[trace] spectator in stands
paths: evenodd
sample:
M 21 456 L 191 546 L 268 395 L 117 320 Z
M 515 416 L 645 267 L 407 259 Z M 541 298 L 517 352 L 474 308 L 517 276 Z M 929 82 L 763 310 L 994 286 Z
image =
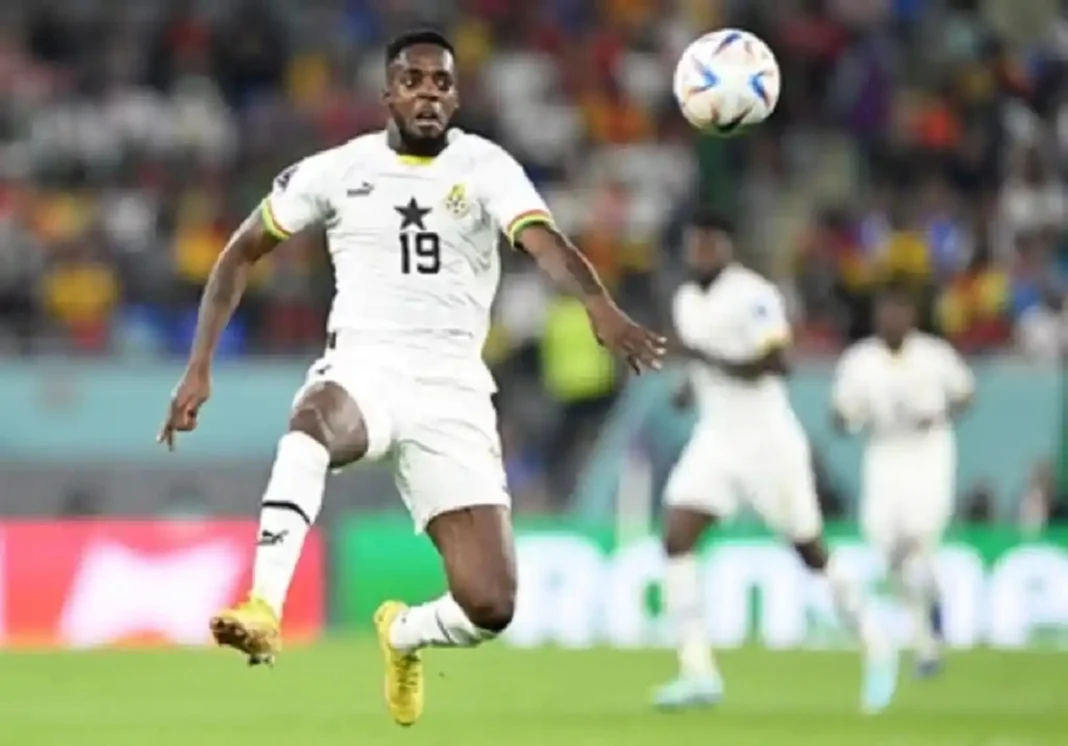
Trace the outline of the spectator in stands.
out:
M 289 57 L 287 37 L 278 23 L 271 8 L 255 0 L 243 0 L 236 4 L 214 33 L 211 41 L 215 75 L 228 101 L 239 108 L 249 105 L 259 97 L 271 95 L 281 88 Z
M 1010 156 L 1009 173 L 1001 189 L 997 217 L 1003 245 L 1010 248 L 1025 234 L 1057 233 L 1068 227 L 1068 194 L 1061 180 L 1051 166 L 1051 159 L 1044 157 L 1037 146 L 1017 151 Z
M 1021 354 L 1030 361 L 1044 363 L 1057 363 L 1062 361 L 1068 348 L 1068 319 L 1065 314 L 1063 294 L 1048 288 L 1039 302 L 1031 306 L 1021 314 L 1016 326 L 1016 345 Z
M 177 211 L 172 250 L 175 273 L 181 296 L 186 304 L 196 304 L 209 274 L 229 235 L 222 211 L 221 194 L 213 195 L 202 189 L 191 189 L 181 196 L 177 203 Z M 265 270 L 259 270 L 261 276 Z
M 580 466 L 603 418 L 610 408 L 616 392 L 616 374 L 614 360 L 599 344 L 592 334 L 584 308 L 578 300 L 558 295 L 550 302 L 541 347 L 542 378 L 548 395 L 559 407 L 558 420 L 548 440 L 546 462 L 554 466 L 551 488 L 553 500 L 569 499 Z
M 89 237 L 67 243 L 60 243 L 55 246 L 41 281 L 40 290 L 43 305 L 54 325 L 70 339 L 74 349 L 83 352 L 98 353 L 106 351 L 109 338 L 109 323 L 120 297 L 120 290 L 114 269 L 99 252 L 94 252 Z
M 949 281 L 936 301 L 937 320 L 940 331 L 961 350 L 968 353 L 981 353 L 1002 347 L 1011 335 L 1011 321 L 1008 314 L 1010 281 L 1006 272 L 994 262 L 988 245 L 984 243 L 978 246 L 968 267 Z
M 0 186 L 0 357 L 7 352 L 29 352 L 38 326 L 37 296 L 33 290 L 44 261 L 43 248 L 35 242 L 30 232 L 19 222 L 17 204 L 22 198 L 16 189 L 9 185 Z
M 1056 267 L 1051 260 L 1051 251 L 1046 234 L 1039 231 L 1028 231 L 1017 234 L 1016 253 L 1012 266 L 1012 279 L 1010 307 L 1014 319 L 1018 321 L 1026 311 L 1039 304 L 1051 293 L 1060 292 L 1063 286 L 1062 279 L 1056 275 Z

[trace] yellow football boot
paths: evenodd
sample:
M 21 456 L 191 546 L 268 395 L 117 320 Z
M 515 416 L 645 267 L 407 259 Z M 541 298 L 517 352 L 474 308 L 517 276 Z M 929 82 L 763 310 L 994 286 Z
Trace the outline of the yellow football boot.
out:
M 395 722 L 404 727 L 412 725 L 421 716 L 424 705 L 424 675 L 422 662 L 418 652 L 405 653 L 394 649 L 389 640 L 389 631 L 395 619 L 408 608 L 405 604 L 395 601 L 388 601 L 381 604 L 374 614 L 374 622 L 385 665 L 385 675 L 384 692 L 388 708 Z
M 279 619 L 266 602 L 256 597 L 251 597 L 233 608 L 224 610 L 210 619 L 211 632 L 218 645 L 233 648 L 247 655 L 249 665 L 273 664 L 277 653 L 282 649 Z

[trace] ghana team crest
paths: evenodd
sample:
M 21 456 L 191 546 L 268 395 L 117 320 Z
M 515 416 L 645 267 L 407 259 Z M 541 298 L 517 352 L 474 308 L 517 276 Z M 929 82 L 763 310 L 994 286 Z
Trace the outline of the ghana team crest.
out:
M 446 211 L 455 217 L 459 218 L 464 216 L 470 211 L 471 206 L 467 198 L 465 186 L 462 184 L 456 184 L 451 188 L 444 201 L 444 206 Z

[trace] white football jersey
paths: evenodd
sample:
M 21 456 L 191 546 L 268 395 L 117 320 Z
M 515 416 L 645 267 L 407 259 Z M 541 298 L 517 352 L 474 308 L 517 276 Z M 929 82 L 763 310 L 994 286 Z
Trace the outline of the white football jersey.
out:
M 335 273 L 336 290 L 327 329 L 352 332 L 366 345 L 427 353 L 425 357 L 441 367 L 455 361 L 478 385 L 493 388 L 492 380 L 480 359 L 500 275 L 498 242 L 501 232 L 511 241 L 526 224 L 551 221 L 548 209 L 517 161 L 502 148 L 483 138 L 453 129 L 446 148 L 434 159 L 402 156 L 389 147 L 385 130 L 360 136 L 339 147 L 315 154 L 282 171 L 262 207 L 263 220 L 275 237 L 284 238 L 312 224 L 324 224 Z
M 949 408 L 955 402 L 969 397 L 974 391 L 974 378 L 968 366 L 950 344 L 943 340 L 920 332 L 912 332 L 906 338 L 900 350 L 894 352 L 878 337 L 869 337 L 850 346 L 838 363 L 832 395 L 834 408 L 853 430 L 869 429 L 873 441 L 917 437 L 917 423 L 928 418 L 942 422 L 936 430 L 947 429 Z
M 681 342 L 691 348 L 739 363 L 758 359 L 776 346 L 789 344 L 791 333 L 782 294 L 773 284 L 756 273 L 738 264 L 732 264 L 723 270 L 707 290 L 694 283 L 686 283 L 677 290 L 673 306 L 674 323 Z M 689 368 L 701 416 L 709 424 L 734 429 L 758 429 L 767 425 L 771 417 L 794 423 L 796 419 L 789 402 L 785 383 L 780 376 L 767 375 L 753 381 L 739 380 L 695 361 Z

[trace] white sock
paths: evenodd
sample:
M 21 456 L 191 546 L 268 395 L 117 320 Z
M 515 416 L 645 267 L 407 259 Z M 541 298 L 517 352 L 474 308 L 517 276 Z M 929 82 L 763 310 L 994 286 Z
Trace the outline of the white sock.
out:
M 928 553 L 921 551 L 908 553 L 897 571 L 899 578 L 897 582 L 913 628 L 913 643 L 915 652 L 921 660 L 935 657 L 938 653 L 938 642 L 932 623 L 932 612 L 936 602 L 937 584 L 933 559 Z
M 691 553 L 667 558 L 663 590 L 666 610 L 675 630 L 678 659 L 681 674 L 686 677 L 704 677 L 716 674 L 716 668 L 704 628 L 705 621 L 702 606 L 697 558 Z
M 396 618 L 389 632 L 389 642 L 395 649 L 406 652 L 413 652 L 425 647 L 474 647 L 497 636 L 496 632 L 480 628 L 470 621 L 465 613 L 449 593 L 436 600 L 410 608 Z
M 300 557 L 305 537 L 320 512 L 329 462 L 329 453 L 325 447 L 304 433 L 290 431 L 280 439 L 272 471 L 263 497 L 257 546 L 254 564 L 252 594 L 263 600 L 281 617 L 286 595 Z
M 888 635 L 877 620 L 872 603 L 859 582 L 843 565 L 836 555 L 832 555 L 825 570 L 825 575 L 829 583 L 832 599 L 840 616 L 853 633 L 857 635 L 867 654 L 873 656 L 884 656 L 891 650 Z

